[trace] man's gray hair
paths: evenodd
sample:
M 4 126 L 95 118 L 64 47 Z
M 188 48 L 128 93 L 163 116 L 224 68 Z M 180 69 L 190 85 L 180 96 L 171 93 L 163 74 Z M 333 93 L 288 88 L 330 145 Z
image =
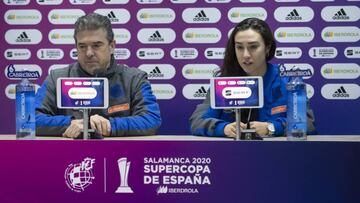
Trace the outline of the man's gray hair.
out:
M 77 40 L 76 37 L 79 32 L 90 30 L 91 31 L 102 29 L 107 32 L 107 38 L 110 43 L 114 40 L 114 34 L 112 29 L 111 22 L 108 17 L 95 13 L 90 13 L 88 14 L 83 16 L 77 19 L 75 23 L 74 37 L 76 43 Z

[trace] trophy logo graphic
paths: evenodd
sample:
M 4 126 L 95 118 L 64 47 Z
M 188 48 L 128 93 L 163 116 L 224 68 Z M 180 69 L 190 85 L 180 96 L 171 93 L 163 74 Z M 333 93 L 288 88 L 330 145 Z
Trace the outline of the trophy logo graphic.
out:
M 116 193 L 133 193 L 133 191 L 128 185 L 128 177 L 130 165 L 131 162 L 128 162 L 126 157 L 124 157 L 117 160 L 118 164 L 118 165 L 120 177 L 120 185 L 115 192 Z

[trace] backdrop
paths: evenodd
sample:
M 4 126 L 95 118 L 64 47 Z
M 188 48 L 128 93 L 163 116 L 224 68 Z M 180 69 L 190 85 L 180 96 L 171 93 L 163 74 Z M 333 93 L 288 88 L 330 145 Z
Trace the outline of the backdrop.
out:
M 273 1 L 257 0 L 136 0 L 35 0 L 3 0 L 0 4 L 1 20 L 0 39 L 2 55 L 0 65 L 4 72 L 0 76 L 0 89 L 2 89 L 0 99 L 1 115 L 0 133 L 15 133 L 15 92 L 14 85 L 19 82 L 16 72 L 24 68 L 28 68 L 28 75 L 33 78 L 33 82 L 40 85 L 48 74 L 49 69 L 58 68 L 74 62 L 77 56 L 72 35 L 74 23 L 79 16 L 89 12 L 96 12 L 108 16 L 112 21 L 117 43 L 116 57 L 117 61 L 148 72 L 152 87 L 160 105 L 163 122 L 159 134 L 189 134 L 189 124 L 188 119 L 195 108 L 204 99 L 210 78 L 214 70 L 221 66 L 225 47 L 229 33 L 235 24 L 248 17 L 258 17 L 269 23 L 274 33 L 278 47 L 275 58 L 271 63 L 284 63 L 286 68 L 298 68 L 310 71 L 313 75 L 306 78 L 305 82 L 308 84 L 308 96 L 315 113 L 317 128 L 320 134 L 360 134 L 360 128 L 358 124 L 360 112 L 359 103 L 360 90 L 359 85 L 360 32 L 359 25 L 360 14 L 359 1 L 314 0 L 310 1 L 292 0 L 277 0 Z

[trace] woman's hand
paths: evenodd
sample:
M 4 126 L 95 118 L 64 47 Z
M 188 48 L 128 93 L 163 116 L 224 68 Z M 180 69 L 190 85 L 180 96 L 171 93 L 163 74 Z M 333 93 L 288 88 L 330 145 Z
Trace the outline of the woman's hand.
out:
M 237 137 L 236 136 L 236 122 L 232 122 L 234 123 L 231 123 L 225 126 L 224 131 L 225 136 L 233 138 Z M 246 125 L 244 123 L 240 123 L 240 128 L 242 129 L 246 128 Z
M 266 122 L 252 121 L 254 122 L 250 122 L 250 127 L 251 129 L 255 129 L 256 133 L 262 137 L 267 137 L 269 133 L 268 129 L 267 126 L 268 128 L 268 123 Z

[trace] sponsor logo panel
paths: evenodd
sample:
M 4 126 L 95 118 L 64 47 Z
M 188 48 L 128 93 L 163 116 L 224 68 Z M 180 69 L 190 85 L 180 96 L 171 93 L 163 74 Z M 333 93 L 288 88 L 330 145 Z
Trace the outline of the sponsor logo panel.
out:
M 102 0 L 104 4 L 127 4 L 129 1 L 130 0 Z
M 78 56 L 78 52 L 76 48 L 74 48 L 70 50 L 69 54 L 70 58 L 74 59 L 72 60 L 77 60 Z
M 326 27 L 322 30 L 321 35 L 323 40 L 327 42 L 356 42 L 360 40 L 360 30 L 358 27 L 352 26 L 335 26 L 333 27 Z
M 336 57 L 338 53 L 336 48 L 334 47 L 313 47 L 311 48 L 310 48 L 308 53 L 311 58 L 321 59 L 330 58 L 334 58 Z
M 53 24 L 68 24 L 73 25 L 79 17 L 80 17 L 86 14 L 85 13 L 83 10 L 79 9 L 54 9 L 49 12 L 48 17 L 49 22 Z
M 198 52 L 196 48 L 173 48 L 170 52 L 171 57 L 174 59 L 196 59 L 198 56 Z
M 75 41 L 73 37 L 74 29 L 54 29 L 50 31 L 48 35 L 49 39 L 49 41 L 53 44 L 69 44 L 74 45 L 75 43 Z
M 321 11 L 321 16 L 324 21 L 329 22 L 354 22 L 359 20 L 360 18 L 360 11 L 359 7 L 355 6 L 325 6 Z
M 36 0 L 36 2 L 40 5 L 59 5 L 64 1 L 62 0 Z
M 204 52 L 205 57 L 208 59 L 223 59 L 225 55 L 225 48 L 207 48 Z
M 15 6 L 22 5 L 28 5 L 30 2 L 30 0 L 3 0 L 3 2 L 7 5 Z
M 344 55 L 348 58 L 360 58 L 360 47 L 347 47 L 344 51 Z
M 10 44 L 14 45 L 19 44 L 23 45 L 30 44 L 38 44 L 40 43 L 42 39 L 42 35 L 40 31 L 35 29 L 10 29 L 12 30 L 8 30 L 5 34 L 5 39 L 9 45 Z
M 137 37 L 140 42 L 144 44 L 167 44 L 171 43 L 175 40 L 176 36 L 175 31 L 171 29 L 167 28 L 160 28 L 156 29 L 150 28 L 146 28 L 142 29 L 138 32 Z
M 29 49 L 7 49 L 4 53 L 5 58 L 8 60 L 26 60 L 30 58 L 31 57 L 31 53 Z
M 38 24 L 41 20 L 42 19 L 42 15 L 38 10 L 32 9 L 26 9 L 28 10 L 23 9 L 20 9 L 16 10 L 10 10 L 6 11 L 5 16 L 4 14 L 5 22 L 11 25 L 34 25 Z
M 354 63 L 327 63 L 329 64 L 324 64 L 321 68 L 321 73 L 324 78 L 331 79 L 355 79 L 359 77 L 360 75 L 360 67 L 358 64 Z
M 97 1 L 95 0 L 69 0 L 70 3 L 74 5 L 90 5 L 95 3 Z
M 150 79 L 172 79 L 175 75 L 176 70 L 175 69 L 173 65 L 169 64 L 143 64 L 138 67 L 139 69 L 144 71 L 147 72 L 149 80 Z
M 326 84 L 321 88 L 321 92 L 322 96 L 326 99 L 333 100 L 351 100 L 358 99 L 360 96 L 360 89 L 359 85 L 355 84 L 349 84 Z
M 265 1 L 266 0 L 240 0 L 240 2 L 245 3 L 261 3 Z
M 187 79 L 209 79 L 213 77 L 215 72 L 219 69 L 219 66 L 215 64 L 187 64 L 182 68 L 182 72 L 183 76 Z
M 61 49 L 39 49 L 37 52 L 37 57 L 41 60 L 58 60 L 63 58 L 64 54 L 63 50 Z
M 295 73 L 296 72 L 300 77 L 301 75 L 304 79 L 308 79 L 311 78 L 314 74 L 314 69 L 310 64 L 304 63 L 285 63 L 280 66 L 280 75 L 283 76 L 287 75 L 288 76 L 292 76 L 291 73 Z M 288 75 L 289 74 L 291 75 Z
M 233 7 L 235 8 L 231 8 L 228 12 L 228 18 L 231 22 L 236 23 L 240 22 L 245 19 L 248 18 L 258 18 L 262 20 L 266 20 L 267 16 L 267 13 L 265 9 L 261 7 Z
M 275 53 L 275 57 L 279 59 L 297 59 L 301 57 L 302 55 L 302 50 L 300 48 L 296 47 L 277 47 Z
M 151 84 L 151 87 L 153 92 L 157 99 L 164 100 L 168 100 L 173 99 L 176 95 L 176 89 L 173 85 L 169 84 Z
M 274 15 L 275 19 L 279 22 L 310 22 L 314 17 L 314 11 L 309 7 L 280 7 L 276 9 Z
M 162 59 L 164 56 L 164 51 L 162 49 L 158 48 L 141 48 L 137 50 L 137 57 L 140 59 Z
M 312 85 L 306 83 L 306 86 L 307 98 L 310 99 L 313 97 L 314 93 L 314 89 Z
M 182 93 L 185 98 L 193 100 L 193 99 L 197 100 L 195 99 L 201 100 L 205 99 L 206 95 L 210 85 L 208 84 L 188 84 L 183 87 Z
M 128 10 L 124 9 L 98 9 L 94 11 L 94 12 L 108 17 L 112 24 L 126 24 L 130 19 L 130 14 Z
M 194 3 L 198 0 L 171 0 L 172 3 L 177 4 L 187 4 Z
M 205 2 L 210 3 L 228 3 L 232 0 L 205 0 Z
M 187 43 L 191 43 L 189 44 L 196 43 L 217 43 L 221 38 L 221 33 L 219 29 L 215 28 L 188 28 L 184 30 L 182 34 L 183 40 Z
M 175 11 L 169 8 L 152 8 L 150 9 L 146 8 L 144 9 L 140 9 L 137 13 L 137 19 L 140 23 L 145 24 L 167 24 L 172 23 L 175 19 L 176 16 Z
M 51 65 L 48 70 L 48 74 L 50 74 L 51 70 L 53 70 L 66 67 L 69 65 L 67 64 L 53 64 L 55 65 Z
M 119 28 L 115 28 L 114 30 L 113 28 L 114 35 L 114 39 L 115 39 L 117 44 L 125 44 L 129 42 L 131 38 L 131 34 L 127 29 Z
M 115 48 L 114 55 L 115 59 L 120 60 L 124 60 L 130 58 L 131 54 L 130 50 L 125 48 Z
M 182 19 L 187 23 L 215 23 L 219 21 L 221 17 L 221 13 L 219 9 L 215 8 L 188 8 L 184 10 L 182 14 Z
M 31 80 L 35 80 L 41 77 L 42 73 L 42 71 L 41 67 L 35 64 L 10 64 L 5 68 L 4 72 L 6 77 L 7 78 L 11 80 L 20 80 L 23 78 L 27 78 Z
M 309 27 L 281 27 L 277 29 L 276 28 L 274 36 L 276 40 L 281 43 L 304 43 L 312 41 L 314 37 L 314 31 Z
M 142 4 L 159 4 L 163 2 L 163 0 L 137 0 L 137 3 Z

